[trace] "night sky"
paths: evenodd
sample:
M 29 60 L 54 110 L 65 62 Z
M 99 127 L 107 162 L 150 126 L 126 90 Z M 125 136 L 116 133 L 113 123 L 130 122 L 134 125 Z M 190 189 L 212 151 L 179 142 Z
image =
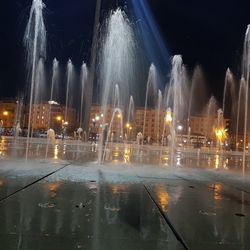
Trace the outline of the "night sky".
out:
M 222 95 L 225 71 L 229 66 L 238 78 L 240 76 L 241 58 L 244 36 L 247 25 L 250 21 L 250 1 L 223 0 L 217 1 L 211 0 L 207 1 L 189 0 L 174 0 L 170 1 L 162 0 L 147 0 L 150 6 L 158 26 L 167 49 L 170 55 L 178 54 L 182 54 L 184 62 L 189 70 L 191 71 L 196 64 L 202 65 L 205 75 L 210 87 L 211 92 L 220 100 Z M 44 0 L 47 7 L 45 11 L 45 22 L 48 34 L 48 61 L 56 57 L 61 63 L 66 64 L 67 58 L 71 58 L 75 65 L 79 68 L 83 60 L 89 61 L 95 8 L 95 0 Z M 1 58 L 0 75 L 1 97 L 16 97 L 18 90 L 21 90 L 26 83 L 25 64 L 23 42 L 23 36 L 28 17 L 31 4 L 31 0 L 1 0 L 0 31 L 0 49 Z M 117 1 L 104 0 L 102 12 L 102 17 L 108 13 L 110 7 L 118 5 Z

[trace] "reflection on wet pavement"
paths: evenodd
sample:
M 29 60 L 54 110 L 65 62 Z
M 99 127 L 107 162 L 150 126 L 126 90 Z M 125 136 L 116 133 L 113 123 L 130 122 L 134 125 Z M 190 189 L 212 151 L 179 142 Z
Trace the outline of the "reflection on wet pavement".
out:
M 17 144 L 11 140 L 5 139 L 0 146 L 0 249 L 109 249 L 185 249 L 184 244 L 189 249 L 250 249 L 250 241 L 248 237 L 250 231 L 250 178 L 247 174 L 243 179 L 241 175 L 241 155 L 236 153 L 188 150 L 176 151 L 175 168 L 169 166 L 170 156 L 167 148 L 118 144 L 113 146 L 106 155 L 105 164 L 100 166 L 97 162 L 97 150 L 96 145 L 80 143 L 59 141 L 54 145 L 49 145 L 46 155 L 46 140 L 35 140 L 31 143 L 29 159 L 27 162 L 23 159 L 25 151 L 25 140 L 20 140 Z M 184 241 L 179 242 L 178 236 Z
M 94 185 L 89 182 L 83 183 L 59 182 L 42 182 L 2 204 L 0 208 L 1 217 L 0 222 L 0 232 L 1 246 L 5 249 L 44 249 L 75 249 L 73 248 L 91 249 L 183 249 L 177 241 L 172 232 L 165 223 L 151 202 L 146 193 L 141 185 L 135 184 L 130 185 L 118 184 L 98 183 Z M 9 244 L 11 238 L 12 248 Z

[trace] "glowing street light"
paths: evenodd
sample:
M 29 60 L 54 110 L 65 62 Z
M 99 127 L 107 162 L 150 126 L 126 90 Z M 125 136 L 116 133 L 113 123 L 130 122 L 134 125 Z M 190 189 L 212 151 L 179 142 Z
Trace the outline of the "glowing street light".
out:
M 181 131 L 183 130 L 183 126 L 182 125 L 178 125 L 177 128 L 180 132 Z
M 4 111 L 3 114 L 4 116 L 8 116 L 9 114 L 9 112 L 8 111 Z
M 130 123 L 127 123 L 126 126 L 127 129 L 131 128 L 130 127 Z
M 57 116 L 56 119 L 58 122 L 62 121 L 62 117 L 61 116 Z
M 222 142 L 227 139 L 227 134 L 225 129 L 223 128 L 216 128 L 215 130 L 215 134 L 218 141 L 221 142 Z
M 166 113 L 166 118 L 165 119 L 167 124 L 170 124 L 171 123 L 173 118 L 172 117 L 172 113 L 170 108 L 169 108 Z

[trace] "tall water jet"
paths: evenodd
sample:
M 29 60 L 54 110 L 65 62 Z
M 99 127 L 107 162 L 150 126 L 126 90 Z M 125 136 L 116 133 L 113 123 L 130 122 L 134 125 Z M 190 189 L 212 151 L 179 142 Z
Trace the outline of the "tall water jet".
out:
M 114 108 L 120 108 L 120 89 L 118 84 L 115 84 L 114 90 L 113 105 Z
M 73 73 L 73 65 L 71 60 L 69 58 L 67 65 L 67 75 L 66 92 L 66 99 L 65 110 L 65 114 L 64 121 L 67 122 L 68 122 L 68 111 L 70 104 L 69 97 L 70 91 L 72 87 Z
M 217 126 L 217 124 L 215 124 L 215 118 L 218 110 L 218 106 L 217 101 L 214 96 L 211 96 L 211 97 L 208 102 L 205 108 L 204 109 L 203 113 L 206 118 L 207 116 L 207 122 L 206 127 L 207 125 L 206 131 L 209 133 L 210 130 L 215 126 Z M 211 134 L 208 134 L 204 135 L 208 138 L 210 138 Z
M 198 114 L 202 112 L 202 109 L 206 104 L 208 97 L 207 99 L 207 94 L 204 76 L 203 71 L 200 65 L 197 65 L 194 70 L 194 71 L 191 82 L 191 89 L 189 94 L 188 111 L 188 128 L 190 125 L 190 116 L 196 114 Z
M 245 35 L 244 50 L 243 55 L 242 70 L 242 74 L 246 82 L 246 89 L 245 106 L 244 125 L 244 130 L 243 149 L 243 167 L 242 172 L 243 170 L 243 175 L 245 175 L 246 159 L 246 154 L 247 136 L 248 114 L 249 94 L 249 86 L 250 66 L 250 25 L 248 25 L 247 30 Z
M 28 130 L 27 139 L 26 156 L 26 160 L 28 157 L 28 152 L 31 134 L 30 135 L 31 129 L 31 118 L 32 108 L 34 96 L 34 91 L 37 68 L 38 62 L 40 58 L 46 58 L 46 31 L 43 18 L 43 10 L 45 6 L 41 0 L 34 0 L 31 7 L 30 14 L 29 18 L 24 37 L 24 43 L 27 53 L 27 60 L 28 74 L 30 78 L 30 82 L 29 105 L 29 111 Z
M 177 125 L 179 122 L 183 122 L 185 115 L 185 104 L 187 100 L 187 86 L 186 88 L 187 80 L 186 71 L 182 61 L 182 57 L 179 55 L 175 55 L 172 60 L 172 68 L 170 82 L 169 95 L 167 99 L 167 103 L 168 107 L 171 107 L 172 114 L 170 127 L 171 141 L 171 167 L 173 167 L 174 162 L 174 158 L 176 146 L 176 131 Z
M 54 99 L 55 91 L 58 86 L 59 76 L 59 63 L 56 58 L 54 58 L 52 68 L 52 73 L 51 88 L 50 92 L 49 107 L 49 113 L 48 128 L 46 129 L 50 129 L 51 127 L 51 112 L 52 106 L 54 103 Z
M 105 139 L 104 146 L 104 151 L 102 155 L 102 162 L 106 161 L 105 160 L 106 152 L 107 152 L 108 142 L 110 141 L 112 146 L 114 138 L 112 138 L 112 127 L 113 127 L 116 115 L 116 113 L 119 117 L 120 123 L 120 133 L 117 134 L 118 138 L 124 139 L 123 138 L 123 113 L 121 109 L 117 108 L 115 108 L 113 112 L 109 126 L 108 125 L 107 137 L 102 139 Z
M 133 123 L 134 119 L 135 112 L 135 108 L 133 96 L 130 96 L 129 107 L 127 117 L 127 123 L 129 124 Z
M 230 129 L 233 134 L 235 134 L 237 125 L 234 122 L 234 118 L 236 115 L 237 104 L 236 89 L 234 78 L 233 74 L 232 73 L 229 68 L 228 68 L 226 72 L 224 88 L 223 97 L 223 104 L 222 108 L 224 117 L 230 118 L 231 120 L 231 127 Z
M 41 103 L 45 98 L 45 87 L 46 83 L 45 70 L 44 59 L 42 58 L 40 58 L 37 67 L 35 80 L 34 93 L 34 103 L 37 104 Z
M 245 124 L 240 123 L 240 120 L 244 120 L 244 106 L 246 99 L 245 101 L 246 95 L 246 82 L 244 78 L 245 77 L 242 77 L 240 83 L 240 85 L 238 97 L 237 114 L 236 132 L 236 149 L 238 149 L 239 144 L 238 139 L 239 133 L 243 134 L 244 127 L 240 126 L 241 125 L 245 126 L 243 125 Z
M 157 94 L 157 73 L 156 68 L 154 64 L 151 64 L 149 71 L 147 83 L 146 88 L 145 106 L 144 111 L 144 116 L 143 133 L 143 140 L 145 137 L 146 120 L 148 105 L 149 107 L 149 98 L 150 96 L 153 97 L 153 101 L 156 101 L 154 100 Z M 149 93 L 151 94 L 149 97 Z M 152 104 L 155 105 L 155 103 Z
M 112 100 L 112 94 L 116 83 L 120 85 L 120 92 L 123 93 L 123 100 L 122 104 L 127 102 L 125 100 L 129 98 L 129 93 L 132 86 L 134 77 L 135 43 L 134 35 L 132 27 L 125 13 L 120 9 L 115 10 L 117 11 L 112 11 L 105 24 L 105 26 L 102 30 L 104 31 L 102 35 L 101 44 L 100 62 L 99 83 L 101 85 L 102 99 L 102 113 L 104 116 L 103 120 L 107 123 L 107 107 Z M 99 161 L 102 161 L 103 145 L 105 139 L 101 136 L 99 152 Z
M 52 68 L 52 75 L 51 86 L 50 97 L 50 101 L 53 101 L 55 97 L 55 93 L 58 87 L 59 75 L 59 63 L 57 59 L 55 58 L 54 57 Z
M 80 113 L 80 124 L 79 122 L 80 126 L 78 127 L 82 128 L 83 122 L 83 113 L 84 97 L 84 93 L 88 78 L 88 71 L 86 63 L 83 63 L 81 69 L 81 96 Z
M 158 96 L 157 107 L 157 111 L 155 115 L 156 124 L 156 128 L 157 142 L 161 141 L 160 140 L 161 130 L 162 113 L 163 105 L 162 106 L 163 102 L 162 94 L 161 90 L 158 90 Z

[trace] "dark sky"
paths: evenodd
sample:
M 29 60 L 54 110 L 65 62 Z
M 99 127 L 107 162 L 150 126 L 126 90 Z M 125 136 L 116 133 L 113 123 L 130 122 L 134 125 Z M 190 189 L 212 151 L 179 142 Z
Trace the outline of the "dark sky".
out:
M 250 1 L 223 0 L 211 0 L 207 1 L 195 0 L 147 0 L 150 6 L 170 55 L 179 54 L 183 55 L 184 62 L 191 71 L 197 62 L 202 65 L 211 90 L 215 94 L 218 99 L 221 99 L 223 86 L 224 75 L 227 67 L 231 68 L 233 72 L 239 76 L 240 72 L 241 57 L 245 31 L 248 23 L 250 23 Z M 95 7 L 95 0 L 44 0 L 47 7 L 45 13 L 45 21 L 48 34 L 48 60 L 52 60 L 53 57 L 57 57 L 61 63 L 66 63 L 69 56 L 78 68 L 83 60 L 89 59 Z M 7 97 L 16 96 L 17 90 L 21 89 L 25 84 L 24 49 L 22 39 L 28 17 L 31 0 L 1 0 L 0 31 L 0 51 L 1 58 L 0 65 L 0 84 L 1 88 L 0 97 Z M 103 16 L 108 12 L 108 9 L 115 1 L 104 0 L 104 7 L 102 11 Z

